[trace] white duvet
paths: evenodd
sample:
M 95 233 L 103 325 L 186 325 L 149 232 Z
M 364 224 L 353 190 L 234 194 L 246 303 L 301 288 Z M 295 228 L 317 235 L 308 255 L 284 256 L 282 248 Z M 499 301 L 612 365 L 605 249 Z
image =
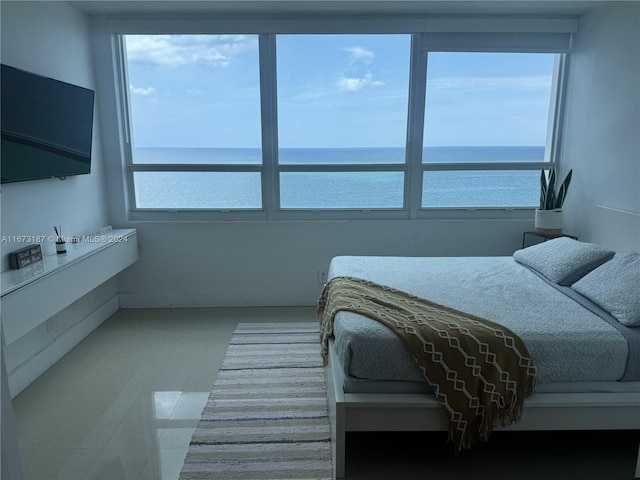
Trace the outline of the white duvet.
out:
M 367 279 L 502 324 L 520 336 L 525 342 L 538 370 L 538 383 L 559 382 L 612 381 L 620 379 L 624 374 L 628 352 L 627 341 L 618 330 L 596 315 L 545 282 L 532 272 L 509 257 L 397 257 L 341 256 L 333 258 L 329 270 L 329 279 L 338 276 L 350 276 Z M 401 340 L 391 330 L 375 321 L 349 312 L 338 312 L 334 326 L 335 348 L 347 375 L 355 379 L 418 381 L 424 380 L 404 348 Z

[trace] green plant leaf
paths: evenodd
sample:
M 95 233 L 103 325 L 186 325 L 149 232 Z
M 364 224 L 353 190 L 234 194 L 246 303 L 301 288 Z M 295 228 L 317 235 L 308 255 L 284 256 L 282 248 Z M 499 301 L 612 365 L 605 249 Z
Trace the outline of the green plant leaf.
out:
M 541 170 L 540 185 L 540 210 L 544 210 L 545 208 L 546 201 L 547 187 L 547 179 L 544 170 Z
M 572 170 L 570 170 L 564 180 L 558 192 L 555 204 L 556 204 L 555 208 L 562 208 L 572 177 Z
M 555 200 L 555 187 L 556 175 L 555 168 L 550 170 L 547 188 L 547 195 L 545 207 L 546 211 L 554 208 Z
M 557 177 L 555 168 L 551 168 L 547 176 L 544 169 L 541 171 L 540 184 L 540 209 L 547 210 L 562 208 L 572 177 L 572 170 L 569 171 L 557 192 L 555 187 L 556 185 Z

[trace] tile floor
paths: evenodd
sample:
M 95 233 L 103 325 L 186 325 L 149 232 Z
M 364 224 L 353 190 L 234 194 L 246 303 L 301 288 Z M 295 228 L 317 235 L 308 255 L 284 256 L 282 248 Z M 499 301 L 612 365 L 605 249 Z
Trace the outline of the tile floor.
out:
M 178 479 L 188 445 L 236 324 L 242 321 L 316 321 L 314 308 L 196 309 L 126 310 L 119 311 L 13 400 L 25 480 L 126 479 Z M 640 431 L 623 432 L 494 432 L 489 442 L 456 456 L 452 452 L 444 433 L 360 433 L 348 435 L 347 475 L 349 480 L 457 480 L 462 479 L 485 480 L 629 480 L 633 477 Z
M 241 321 L 316 321 L 314 308 L 277 308 L 239 309 L 191 309 L 123 310 L 115 314 L 14 399 L 13 405 L 25 480 L 122 479 L 177 479 L 192 435 L 226 350 L 228 342 L 237 323 Z

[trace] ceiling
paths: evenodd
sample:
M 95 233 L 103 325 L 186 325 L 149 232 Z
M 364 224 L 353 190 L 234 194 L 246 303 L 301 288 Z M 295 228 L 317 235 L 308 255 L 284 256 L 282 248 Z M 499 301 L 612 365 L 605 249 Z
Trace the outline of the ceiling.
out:
M 485 15 L 507 14 L 534 15 L 540 14 L 565 15 L 579 15 L 609 2 L 605 1 L 563 0 L 516 1 L 512 0 L 312 0 L 126 0 L 70 0 L 69 3 L 90 14 L 130 15 L 149 14 L 241 14 L 300 15 L 321 14 L 344 15 L 385 15 L 462 14 Z

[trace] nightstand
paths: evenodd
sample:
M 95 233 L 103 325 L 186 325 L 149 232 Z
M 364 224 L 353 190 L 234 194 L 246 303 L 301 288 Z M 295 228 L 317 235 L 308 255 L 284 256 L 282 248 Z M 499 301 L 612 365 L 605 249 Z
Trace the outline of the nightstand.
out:
M 541 238 L 543 242 L 552 239 L 562 237 L 568 237 L 576 240 L 579 238 L 576 236 L 565 234 L 550 234 L 540 233 L 533 231 L 528 231 L 523 233 L 522 248 L 525 248 L 525 243 L 528 236 L 536 237 Z M 534 244 L 532 242 L 529 246 Z M 539 241 L 535 243 L 540 243 Z

